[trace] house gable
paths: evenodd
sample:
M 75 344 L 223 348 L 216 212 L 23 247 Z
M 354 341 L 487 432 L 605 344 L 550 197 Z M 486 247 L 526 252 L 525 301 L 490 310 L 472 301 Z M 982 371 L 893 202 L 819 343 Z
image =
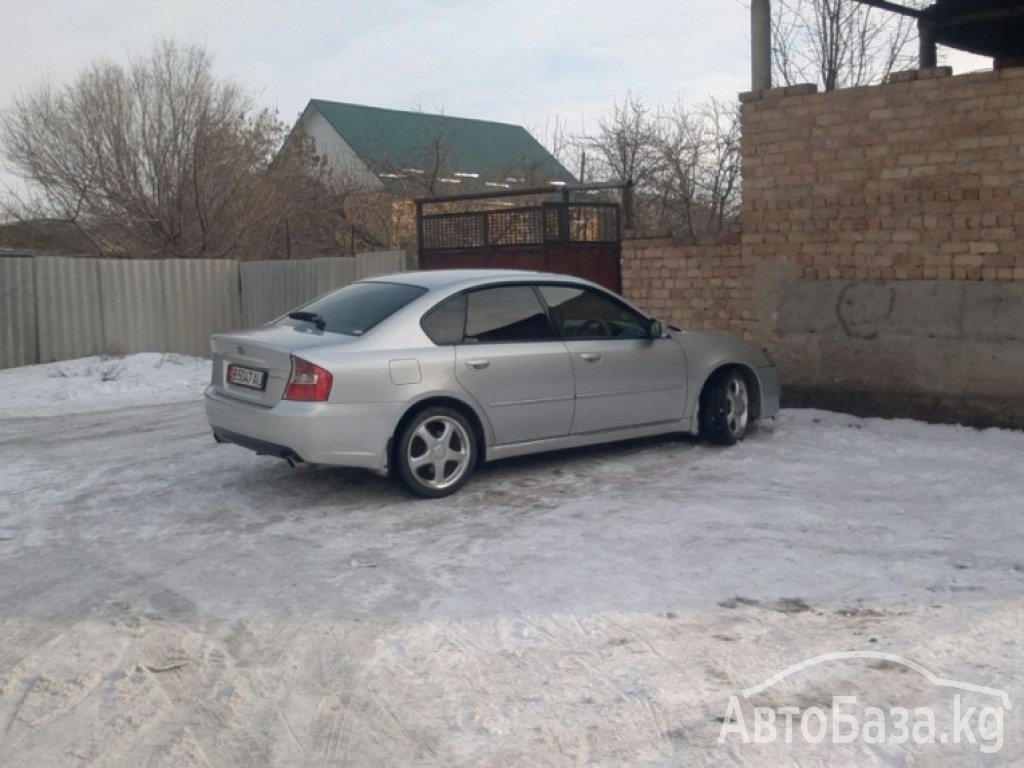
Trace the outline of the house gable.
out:
M 297 125 L 298 132 L 313 140 L 316 152 L 337 173 L 368 189 L 383 189 L 384 185 L 376 174 L 372 172 L 368 166 L 311 102 L 302 113 Z

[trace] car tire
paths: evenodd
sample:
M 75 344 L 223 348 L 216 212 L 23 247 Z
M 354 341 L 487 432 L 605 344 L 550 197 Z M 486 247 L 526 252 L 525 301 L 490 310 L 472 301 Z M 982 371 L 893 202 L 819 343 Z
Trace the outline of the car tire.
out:
M 398 469 L 398 474 L 405 486 L 416 495 L 428 498 L 440 498 L 453 494 L 463 486 L 472 474 L 477 461 L 478 451 L 476 436 L 472 427 L 464 416 L 456 410 L 445 407 L 431 407 L 417 413 L 405 424 L 398 438 L 394 459 Z
M 710 442 L 717 445 L 730 446 L 743 439 L 750 427 L 750 404 L 749 389 L 746 378 L 741 371 L 735 368 L 730 368 L 715 373 L 705 386 L 700 398 L 699 422 L 701 435 Z

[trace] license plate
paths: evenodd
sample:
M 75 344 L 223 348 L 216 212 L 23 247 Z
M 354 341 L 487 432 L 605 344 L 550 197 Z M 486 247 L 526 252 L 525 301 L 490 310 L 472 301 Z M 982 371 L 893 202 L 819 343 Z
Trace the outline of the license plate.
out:
M 232 385 L 262 391 L 266 388 L 266 372 L 232 364 L 228 366 L 227 377 L 228 383 Z

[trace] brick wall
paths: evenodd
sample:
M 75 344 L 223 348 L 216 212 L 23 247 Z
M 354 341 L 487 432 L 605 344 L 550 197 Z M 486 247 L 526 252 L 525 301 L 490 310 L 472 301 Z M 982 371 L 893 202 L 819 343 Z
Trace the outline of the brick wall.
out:
M 817 94 L 810 85 L 743 95 L 743 240 L 753 258 L 775 258 L 782 252 L 805 276 L 820 279 L 913 279 L 1024 280 L 1024 78 L 1024 67 L 949 78 L 947 68 L 900 73 L 887 85 Z
M 749 265 L 744 265 L 739 237 L 728 239 L 696 242 L 671 238 L 629 240 L 624 243 L 622 266 L 623 292 L 656 316 L 677 326 L 694 330 L 721 331 L 750 336 L 756 324 Z
M 782 371 L 790 404 L 813 405 L 862 412 L 1024 427 L 1024 68 L 951 77 L 945 68 L 896 74 L 888 84 L 824 93 L 801 86 L 742 95 L 743 204 L 739 242 L 689 243 L 668 239 L 626 241 L 623 253 L 624 292 L 649 311 L 685 328 L 729 332 L 755 339 L 770 348 Z

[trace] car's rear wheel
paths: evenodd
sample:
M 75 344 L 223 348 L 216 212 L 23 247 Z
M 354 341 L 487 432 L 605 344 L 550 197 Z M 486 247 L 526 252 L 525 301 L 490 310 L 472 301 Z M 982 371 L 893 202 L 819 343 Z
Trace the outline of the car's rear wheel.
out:
M 736 443 L 746 435 L 750 425 L 750 399 L 746 378 L 740 370 L 731 368 L 716 373 L 705 386 L 700 399 L 700 432 L 711 443 L 728 446 Z
M 412 492 L 421 496 L 433 498 L 448 496 L 461 488 L 472 474 L 477 458 L 477 447 L 474 432 L 464 416 L 457 411 L 446 407 L 432 407 L 418 413 L 406 424 L 401 433 L 395 457 L 401 479 Z

